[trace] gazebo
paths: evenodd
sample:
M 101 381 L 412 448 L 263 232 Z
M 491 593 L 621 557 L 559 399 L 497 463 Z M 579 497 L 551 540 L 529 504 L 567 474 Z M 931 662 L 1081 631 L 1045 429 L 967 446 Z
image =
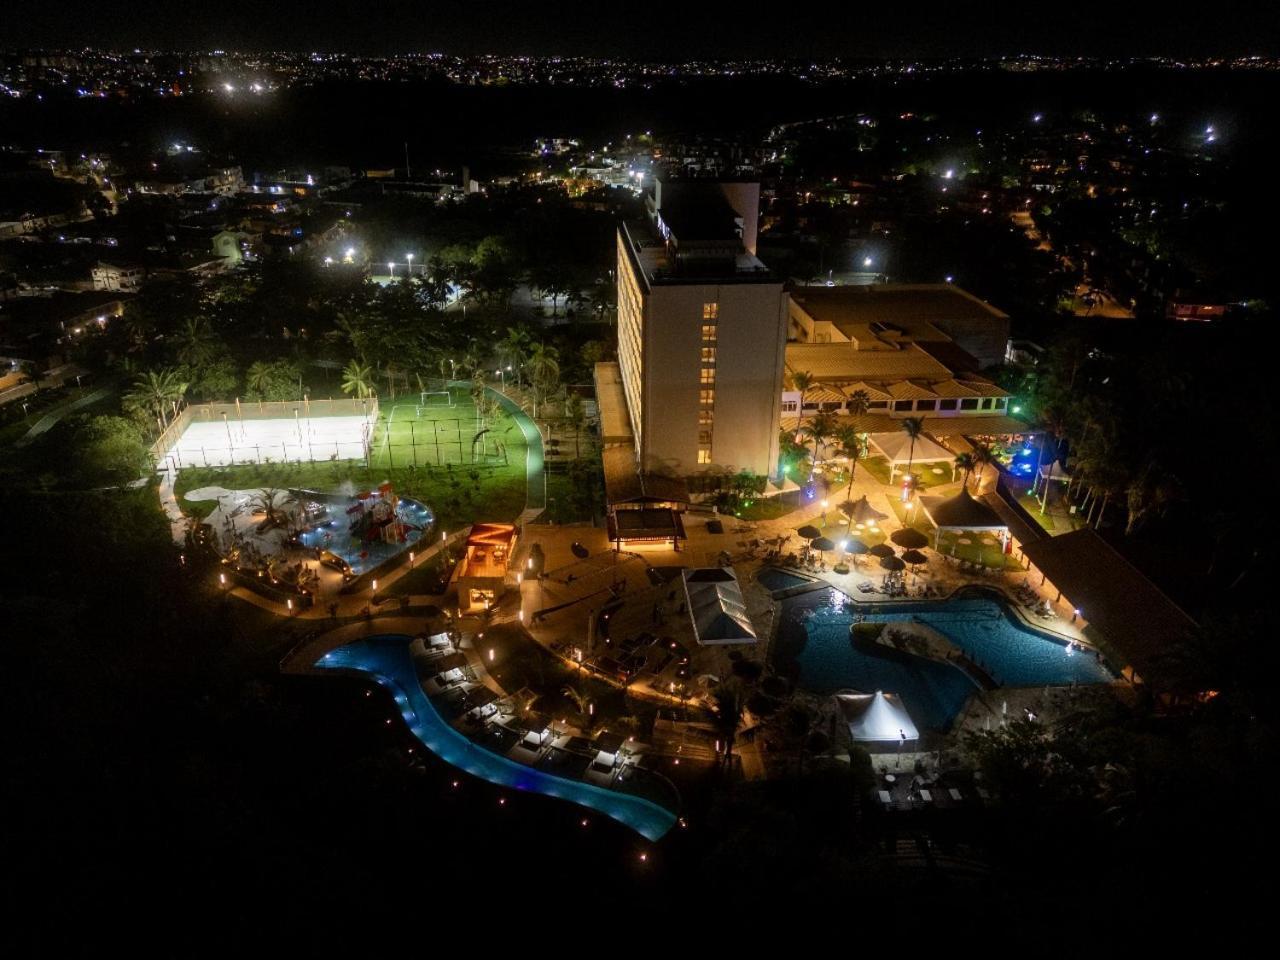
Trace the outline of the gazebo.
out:
M 915 438 L 913 451 L 911 438 L 904 432 L 869 433 L 868 440 L 871 447 L 887 460 L 890 466 L 890 483 L 898 472 L 906 472 L 901 468 L 906 465 L 946 463 L 950 470 L 950 479 L 955 480 L 954 453 L 935 441 L 922 435 Z
M 933 497 L 921 497 L 920 502 L 926 515 L 935 528 L 934 548 L 938 549 L 939 534 L 944 530 L 962 530 L 980 532 L 1000 532 L 1003 536 L 1008 534 L 1008 526 L 993 509 L 986 504 L 973 498 L 966 488 L 962 488 L 959 493 L 949 498 Z
M 918 730 L 898 695 L 877 691 L 873 694 L 839 693 L 835 698 L 841 714 L 848 726 L 852 739 L 857 742 L 887 744 L 901 744 L 919 740 Z

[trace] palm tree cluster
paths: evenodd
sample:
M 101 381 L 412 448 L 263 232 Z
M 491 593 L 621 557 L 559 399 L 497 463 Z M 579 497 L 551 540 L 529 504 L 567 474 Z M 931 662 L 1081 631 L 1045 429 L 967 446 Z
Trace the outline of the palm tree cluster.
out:
M 1104 524 L 1110 506 L 1121 505 L 1126 511 L 1124 533 L 1133 534 L 1153 516 L 1162 515 L 1186 494 L 1186 421 L 1195 413 L 1187 402 L 1189 393 L 1187 373 L 1176 370 L 1165 356 L 1144 358 L 1144 362 L 1125 365 L 1117 358 L 1084 347 L 1078 340 L 1066 340 L 1053 349 L 1030 384 L 1030 401 L 1043 428 L 1036 467 L 1063 462 L 1071 473 L 1065 493 L 1089 524 Z

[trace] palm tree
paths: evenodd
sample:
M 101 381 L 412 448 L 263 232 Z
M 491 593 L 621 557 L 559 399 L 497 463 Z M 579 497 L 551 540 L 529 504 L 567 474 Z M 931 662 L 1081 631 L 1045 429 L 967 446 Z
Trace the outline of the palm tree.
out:
M 354 395 L 358 399 L 365 399 L 374 395 L 374 374 L 371 367 L 354 359 L 347 364 L 343 371 L 343 380 L 341 384 L 341 390 L 345 393 Z
M 561 694 L 573 702 L 577 711 L 582 716 L 590 718 L 590 699 L 589 694 L 572 683 L 562 687 Z
M 149 371 L 145 373 L 134 382 L 133 387 L 124 397 L 125 403 L 146 410 L 159 418 L 162 429 L 167 426 L 169 413 L 186 392 L 188 384 L 180 380 L 176 371 L 168 367 L 159 371 Z
M 558 359 L 558 350 L 553 347 L 548 347 L 542 343 L 535 343 L 529 349 L 525 362 L 530 372 L 532 381 L 547 384 L 558 385 L 560 373 L 560 367 Z
M 218 342 L 207 321 L 202 318 L 196 317 L 185 320 L 177 335 L 177 343 L 176 356 L 179 362 L 193 368 L 198 368 L 211 360 L 216 351 Z
M 860 418 L 866 415 L 869 409 L 870 401 L 870 395 L 864 390 L 860 389 L 854 391 L 848 395 L 847 404 L 847 411 L 855 418 Z
M 972 455 L 974 466 L 974 470 L 978 478 L 977 487 L 981 489 L 982 475 L 987 465 L 994 462 L 993 454 L 989 448 L 983 444 L 971 441 Z
M 955 457 L 954 466 L 964 472 L 964 489 L 968 489 L 969 478 L 977 466 L 976 459 L 973 453 L 967 452 L 961 452 Z
M 732 761 L 733 748 L 743 711 L 743 699 L 740 685 L 734 680 L 717 685 L 710 694 L 714 703 L 715 725 L 722 747 L 723 761 L 727 767 Z
M 913 460 L 914 456 L 914 446 L 917 439 L 923 432 L 924 417 L 906 417 L 901 422 L 901 429 L 909 436 L 911 441 L 907 474 L 909 478 L 912 473 Z
M 250 502 L 253 508 L 263 510 L 270 525 L 279 526 L 284 507 L 296 502 L 296 497 L 288 491 L 277 488 L 264 488 L 250 498 Z
M 251 393 L 256 394 L 260 397 L 264 395 L 272 381 L 272 373 L 271 364 L 263 361 L 255 361 L 246 372 L 246 389 Z
M 564 405 L 564 414 L 566 419 L 575 432 L 575 459 L 580 459 L 581 455 L 579 443 L 581 432 L 586 423 L 585 409 L 581 398 L 577 393 L 569 392 Z
M 863 435 L 858 432 L 852 425 L 846 425 L 839 428 L 836 433 L 836 437 L 838 444 L 836 455 L 849 458 L 849 479 L 846 499 L 851 501 L 852 487 L 857 461 L 866 454 L 866 442 Z
M 542 343 L 534 343 L 526 355 L 526 364 L 531 376 L 533 417 L 537 418 L 539 408 L 557 393 L 560 385 L 559 381 L 560 369 L 557 350 Z
M 804 410 L 807 391 L 813 386 L 813 377 L 809 372 L 803 371 L 792 372 L 791 378 L 793 387 L 800 392 L 800 397 L 797 415 L 797 433 L 802 428 L 804 417 Z
M 828 412 L 819 412 L 807 425 L 802 428 L 802 432 L 813 441 L 813 452 L 811 464 L 810 479 L 816 471 L 819 446 L 829 440 L 835 433 L 837 426 L 834 416 Z
M 497 344 L 496 350 L 499 358 L 500 366 L 511 366 L 516 373 L 519 385 L 523 386 L 522 372 L 526 355 L 530 342 L 529 336 L 522 330 L 513 326 L 508 332 L 505 338 Z

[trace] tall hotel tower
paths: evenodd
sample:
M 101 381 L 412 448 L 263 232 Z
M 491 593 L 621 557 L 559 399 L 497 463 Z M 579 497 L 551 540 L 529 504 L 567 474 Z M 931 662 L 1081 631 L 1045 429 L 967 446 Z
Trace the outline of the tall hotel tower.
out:
M 773 477 L 777 469 L 781 391 L 788 308 L 782 282 L 756 257 L 759 182 L 676 178 L 657 179 L 644 221 L 619 225 L 617 284 L 619 364 L 640 472 L 686 477 L 709 471 L 742 471 Z

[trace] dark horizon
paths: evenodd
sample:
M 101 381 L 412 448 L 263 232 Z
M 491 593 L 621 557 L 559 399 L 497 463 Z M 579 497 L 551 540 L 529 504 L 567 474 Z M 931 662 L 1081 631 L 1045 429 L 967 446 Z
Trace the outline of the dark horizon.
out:
M 17 0 L 7 6 L 11 21 L 5 27 L 7 49 L 209 50 L 321 52 L 376 56 L 434 53 L 463 56 L 591 56 L 643 60 L 766 58 L 940 59 L 1020 56 L 1140 57 L 1267 56 L 1280 53 L 1280 9 L 1248 0 L 1228 0 L 1198 17 L 1169 18 L 1167 8 L 1127 7 L 1090 3 L 1076 6 L 1070 19 L 1032 16 L 1024 5 L 988 4 L 980 16 L 957 11 L 955 6 L 875 11 L 873 19 L 863 8 L 832 10 L 812 4 L 785 11 L 755 1 L 731 8 L 657 2 L 639 8 L 583 10 L 578 4 L 542 4 L 533 9 L 520 3 L 391 0 L 372 10 L 322 2 L 278 2 L 267 10 L 191 8 L 145 0 L 130 5 L 128 18 L 103 18 L 101 5 L 75 0 L 54 5 Z

